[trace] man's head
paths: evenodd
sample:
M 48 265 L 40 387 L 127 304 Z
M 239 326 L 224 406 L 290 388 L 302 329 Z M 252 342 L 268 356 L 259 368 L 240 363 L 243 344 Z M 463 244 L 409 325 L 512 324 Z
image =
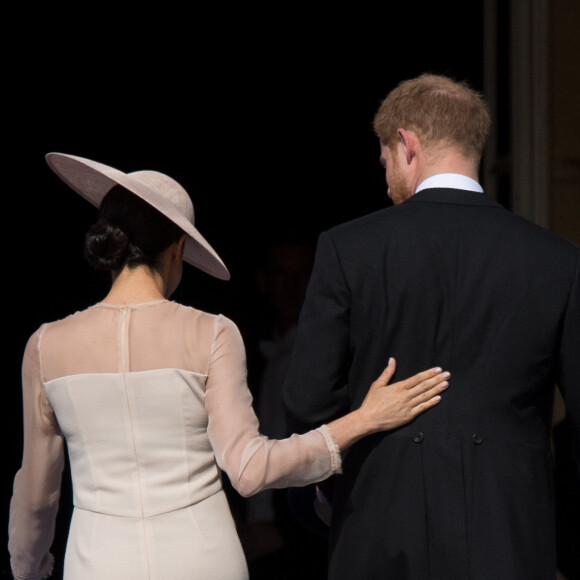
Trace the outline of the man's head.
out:
M 458 82 L 444 76 L 424 74 L 419 77 L 402 82 L 385 98 L 374 118 L 374 129 L 381 142 L 382 153 L 381 158 L 391 176 L 388 180 L 391 198 L 398 204 L 396 197 L 407 197 L 412 194 L 413 178 L 405 174 L 406 166 L 414 160 L 422 163 L 415 172 L 415 176 L 421 174 L 427 166 L 436 166 L 438 161 L 450 154 L 456 159 L 476 168 L 479 164 L 490 126 L 490 117 L 487 105 L 481 95 L 463 82 Z M 398 182 L 399 187 L 406 182 L 402 192 L 397 193 L 394 189 L 394 181 Z M 421 154 L 415 157 L 418 150 Z
M 441 146 L 453 146 L 459 149 L 465 157 L 479 162 L 489 130 L 490 118 L 487 106 L 481 95 L 466 84 L 440 75 L 424 74 L 416 78 L 404 81 L 391 91 L 382 103 L 374 119 L 374 129 L 382 144 L 392 147 L 399 139 L 397 132 L 400 128 L 413 131 L 419 139 L 424 149 L 435 149 Z

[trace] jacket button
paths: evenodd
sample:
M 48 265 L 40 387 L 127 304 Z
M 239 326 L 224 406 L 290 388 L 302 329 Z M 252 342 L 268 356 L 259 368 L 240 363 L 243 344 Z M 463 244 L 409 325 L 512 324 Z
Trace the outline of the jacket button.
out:
M 414 437 L 413 439 L 415 443 L 420 443 L 424 440 L 424 436 L 422 432 L 418 432 Z
M 472 440 L 474 444 L 479 445 L 483 443 L 483 437 L 480 435 L 476 433 L 472 435 Z

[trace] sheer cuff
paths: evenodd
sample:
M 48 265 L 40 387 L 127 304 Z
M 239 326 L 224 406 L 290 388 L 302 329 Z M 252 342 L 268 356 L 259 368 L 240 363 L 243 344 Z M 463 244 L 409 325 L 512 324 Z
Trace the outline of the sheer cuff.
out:
M 330 453 L 332 474 L 338 473 L 342 473 L 342 459 L 339 447 L 338 446 L 330 429 L 325 425 L 323 425 L 317 429 L 321 433 L 325 440 Z
M 44 561 L 41 567 L 41 569 L 38 575 L 30 576 L 21 576 L 13 572 L 15 580 L 45 580 L 49 578 L 53 573 L 54 567 L 54 555 L 50 552 L 44 557 Z
M 42 576 L 40 577 L 44 580 L 52 576 L 54 568 L 54 555 L 49 552 L 46 557 L 46 561 L 43 567 Z

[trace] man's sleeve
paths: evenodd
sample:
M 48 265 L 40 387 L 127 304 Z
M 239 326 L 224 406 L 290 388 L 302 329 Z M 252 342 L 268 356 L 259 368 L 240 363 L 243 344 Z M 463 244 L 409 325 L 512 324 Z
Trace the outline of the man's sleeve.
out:
M 563 327 L 563 331 L 560 352 L 560 369 L 558 383 L 564 399 L 566 410 L 566 418 L 572 439 L 572 445 L 578 472 L 580 476 L 580 253 L 577 261 L 575 277 L 572 287 Z
M 319 237 L 313 270 L 300 317 L 297 336 L 290 364 L 283 387 L 283 395 L 286 412 L 287 427 L 290 433 L 300 433 L 328 422 L 349 411 L 346 385 L 349 365 L 350 305 L 350 295 L 335 243 L 329 233 L 324 233 Z

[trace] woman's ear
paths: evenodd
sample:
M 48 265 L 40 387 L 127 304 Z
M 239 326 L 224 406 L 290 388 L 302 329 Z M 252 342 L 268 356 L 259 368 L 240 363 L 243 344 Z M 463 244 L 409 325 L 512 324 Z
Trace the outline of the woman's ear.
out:
M 182 260 L 183 250 L 186 238 L 186 236 L 184 233 L 178 241 L 174 243 L 173 247 L 174 247 L 172 258 L 174 263 L 178 263 Z

